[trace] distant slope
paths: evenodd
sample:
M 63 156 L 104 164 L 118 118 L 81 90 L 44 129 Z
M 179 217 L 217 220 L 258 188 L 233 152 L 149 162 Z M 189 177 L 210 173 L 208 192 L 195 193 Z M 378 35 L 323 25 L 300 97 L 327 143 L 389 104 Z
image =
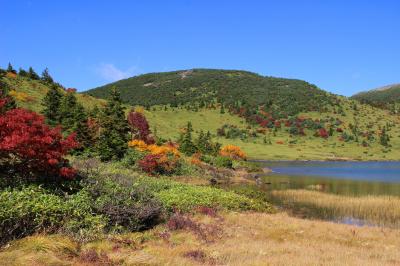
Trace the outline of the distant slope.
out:
M 335 100 L 333 96 L 311 84 L 300 80 L 269 77 L 265 77 L 251 72 L 232 70 L 199 69 L 147 74 L 122 80 L 87 91 L 87 95 L 104 98 L 108 95 L 110 87 L 115 86 L 120 89 L 123 98 L 128 104 L 149 106 L 158 105 L 167 105 L 176 106 L 186 104 L 198 104 L 204 102 L 211 102 L 215 100 L 228 106 L 234 105 L 238 103 L 242 106 L 247 106 L 253 110 L 263 105 L 267 109 L 273 109 L 288 115 L 292 115 L 306 111 L 320 111 L 327 105 L 332 105 Z
M 400 103 L 400 84 L 393 84 L 391 85 L 390 85 L 379 88 L 372 90 L 359 93 L 352 96 L 352 98 L 364 103 L 370 104 L 377 107 L 382 107 L 386 108 L 396 103 Z
M 2 81 L 8 86 L 14 95 L 17 101 L 18 106 L 38 112 L 42 111 L 42 100 L 46 94 L 50 86 L 38 80 L 34 80 L 17 75 L 15 76 L 8 76 L 2 77 Z M 105 102 L 104 100 L 95 98 L 91 96 L 84 94 L 79 94 L 78 92 L 77 96 L 78 102 L 79 102 L 88 109 L 92 109 L 95 105 L 99 106 Z

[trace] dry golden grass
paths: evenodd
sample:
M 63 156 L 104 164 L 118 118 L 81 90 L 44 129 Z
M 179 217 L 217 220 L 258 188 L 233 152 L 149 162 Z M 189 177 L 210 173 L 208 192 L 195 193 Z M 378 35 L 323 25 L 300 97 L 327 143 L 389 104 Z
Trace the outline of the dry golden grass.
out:
M 354 197 L 330 194 L 315 191 L 303 190 L 282 190 L 271 192 L 272 197 L 285 205 L 292 207 L 305 207 L 318 217 L 327 218 L 334 217 L 338 218 L 351 217 L 364 220 L 373 224 L 400 228 L 400 198 L 393 196 L 372 196 Z
M 17 241 L 0 253 L 0 265 L 92 265 L 82 261 L 82 253 L 90 249 L 107 255 L 110 260 L 116 264 L 127 265 L 259 265 L 400 265 L 400 230 L 374 227 L 358 227 L 328 222 L 307 220 L 291 217 L 284 213 L 273 214 L 253 213 L 229 213 L 223 214 L 223 222 L 207 216 L 197 216 L 196 220 L 206 224 L 219 223 L 223 229 L 222 236 L 214 238 L 214 242 L 207 243 L 201 240 L 191 232 L 183 230 L 171 232 L 170 238 L 160 238 L 159 234 L 166 230 L 164 226 L 160 226 L 143 234 L 139 233 L 122 236 L 119 241 L 111 240 L 103 240 L 85 244 L 78 248 L 66 238 L 58 236 L 36 236 Z M 184 255 L 191 251 L 201 251 L 206 256 L 200 260 Z M 50 248 L 44 243 L 52 243 Z M 79 254 L 74 254 L 79 250 Z

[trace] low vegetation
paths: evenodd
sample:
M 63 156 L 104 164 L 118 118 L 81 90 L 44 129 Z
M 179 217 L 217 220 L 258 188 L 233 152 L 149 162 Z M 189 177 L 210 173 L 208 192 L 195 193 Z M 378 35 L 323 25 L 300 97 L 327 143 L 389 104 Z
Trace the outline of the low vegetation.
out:
M 271 199 L 278 202 L 284 206 L 288 207 L 297 211 L 302 214 L 310 217 L 328 219 L 340 221 L 348 220 L 351 222 L 352 218 L 361 220 L 354 223 L 363 223 L 367 224 L 393 227 L 400 228 L 400 198 L 393 196 L 368 196 L 356 197 L 337 195 L 314 191 L 302 190 L 280 190 L 271 192 Z

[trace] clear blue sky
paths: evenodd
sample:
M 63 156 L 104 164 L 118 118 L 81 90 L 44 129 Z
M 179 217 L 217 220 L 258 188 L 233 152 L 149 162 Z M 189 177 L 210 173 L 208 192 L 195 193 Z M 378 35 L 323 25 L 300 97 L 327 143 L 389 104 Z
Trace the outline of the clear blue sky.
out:
M 216 68 L 249 70 L 264 75 L 304 79 L 326 90 L 343 95 L 350 95 L 358 91 L 400 82 L 400 1 L 350 1 L 333 0 L 253 1 L 224 0 L 170 1 L 66 1 L 23 1 L 0 0 L 0 25 L 2 25 L 0 47 L 0 66 L 5 68 L 10 60 L 15 68 L 33 66 L 39 73 L 47 66 L 53 78 L 67 87 L 76 87 L 81 91 L 119 79 L 143 73 L 193 68 Z

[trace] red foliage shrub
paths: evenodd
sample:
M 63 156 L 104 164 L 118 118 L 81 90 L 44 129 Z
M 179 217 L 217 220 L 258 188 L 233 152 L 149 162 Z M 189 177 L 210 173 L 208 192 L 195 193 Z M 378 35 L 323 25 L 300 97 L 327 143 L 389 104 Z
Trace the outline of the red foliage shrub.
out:
M 68 93 L 76 93 L 77 89 L 75 88 L 67 88 L 65 91 Z
M 211 208 L 206 206 L 201 206 L 197 208 L 197 211 L 202 214 L 212 217 L 217 217 L 217 210 L 215 208 Z
M 326 129 L 324 128 L 320 128 L 316 133 L 317 136 L 324 138 L 328 138 L 329 136 L 329 135 Z
M 343 129 L 341 128 L 336 128 L 336 131 L 339 132 L 343 132 Z
M 150 136 L 151 132 L 147 120 L 143 114 L 139 112 L 137 112 L 131 111 L 128 115 L 128 122 L 131 128 L 133 139 L 137 139 L 142 140 L 147 144 L 151 144 L 155 143 L 154 139 Z
M 44 177 L 57 176 L 61 176 L 69 179 L 74 177 L 75 170 L 67 166 L 68 161 L 63 158 L 71 149 L 75 148 L 79 145 L 75 140 L 75 133 L 63 139 L 60 128 L 51 128 L 44 123 L 44 117 L 34 112 L 23 109 L 13 109 L 5 113 L 0 118 L 0 168 L 5 172 L 11 170 L 22 177 L 29 178 L 34 178 L 40 176 Z
M 155 173 L 159 172 L 159 161 L 161 157 L 161 155 L 160 155 L 148 154 L 150 155 L 146 155 L 143 159 L 139 161 L 139 167 L 145 172 L 151 174 L 157 174 Z

